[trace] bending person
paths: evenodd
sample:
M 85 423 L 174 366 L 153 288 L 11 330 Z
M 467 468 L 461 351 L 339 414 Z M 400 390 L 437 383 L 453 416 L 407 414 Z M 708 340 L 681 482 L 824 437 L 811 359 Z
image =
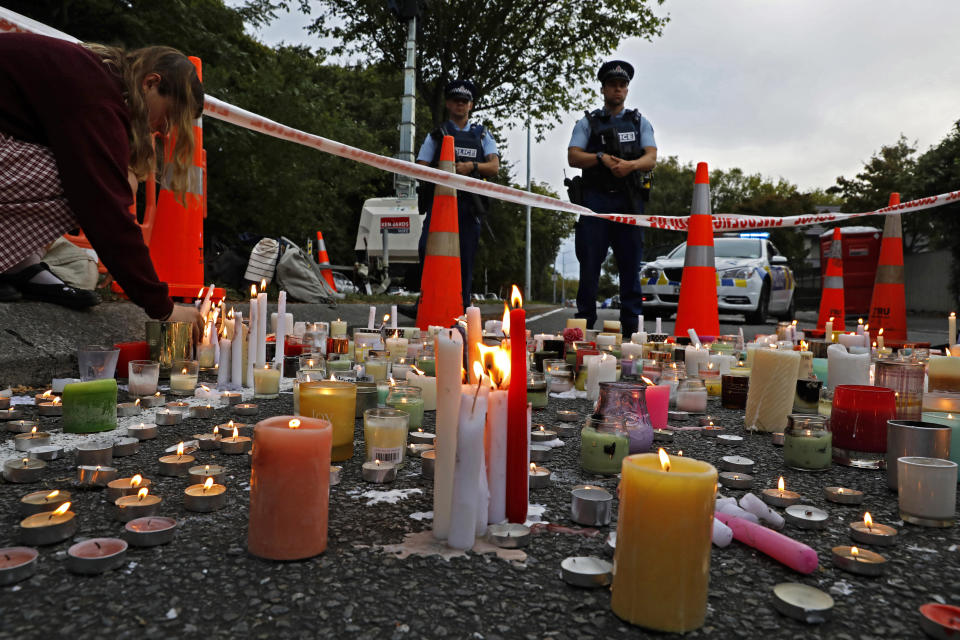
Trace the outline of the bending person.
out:
M 100 259 L 133 302 L 154 319 L 191 322 L 200 330 L 203 321 L 195 307 L 175 305 L 156 273 L 140 229 L 128 210 L 133 198 L 127 168 L 141 181 L 156 168 L 152 134 L 175 126 L 178 132 L 169 173 L 171 188 L 181 199 L 186 191 L 194 144 L 192 124 L 201 113 L 205 94 L 194 67 L 186 56 L 169 47 L 151 47 L 129 51 L 94 44 L 80 45 L 33 34 L 8 34 L 0 37 L 0 143 L 0 301 L 28 297 L 81 309 L 98 303 L 97 293 L 68 287 L 39 260 L 44 247 L 68 231 L 80 226 Z

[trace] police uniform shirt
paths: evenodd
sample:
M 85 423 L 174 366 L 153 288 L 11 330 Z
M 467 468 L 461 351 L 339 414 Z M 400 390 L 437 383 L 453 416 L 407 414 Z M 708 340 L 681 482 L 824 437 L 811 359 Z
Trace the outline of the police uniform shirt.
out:
M 575 126 L 568 147 L 576 147 L 586 150 L 590 135 L 590 126 L 586 116 L 578 121 Z M 641 115 L 640 136 L 640 148 L 652 147 L 656 148 L 656 144 L 654 136 L 654 130 L 647 118 Z M 611 117 L 614 119 L 621 119 L 628 109 L 624 108 L 617 114 Z
M 428 164 L 432 163 L 436 153 L 436 143 L 432 135 L 428 135 L 420 149 L 417 157 L 417 161 L 424 162 Z M 482 136 L 481 141 L 484 156 L 476 160 L 483 163 L 489 155 L 498 155 L 498 149 L 496 144 L 492 137 L 485 130 Z M 446 124 L 456 130 L 466 132 L 472 125 L 468 122 L 464 128 L 459 128 L 452 121 L 448 121 Z

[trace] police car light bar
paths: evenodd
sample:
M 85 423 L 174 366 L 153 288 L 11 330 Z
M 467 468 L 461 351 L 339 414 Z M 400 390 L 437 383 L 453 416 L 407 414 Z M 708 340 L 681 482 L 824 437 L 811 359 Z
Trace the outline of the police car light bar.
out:
M 748 238 L 769 239 L 771 233 L 767 232 L 746 232 L 738 234 L 740 238 Z

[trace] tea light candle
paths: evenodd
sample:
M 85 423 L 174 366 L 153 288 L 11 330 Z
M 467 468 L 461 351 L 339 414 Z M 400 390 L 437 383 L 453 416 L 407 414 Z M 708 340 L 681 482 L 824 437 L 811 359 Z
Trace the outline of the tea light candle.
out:
M 183 401 L 172 401 L 165 404 L 166 408 L 170 410 L 180 412 L 181 414 L 189 412 L 190 407 L 190 403 Z
M 20 501 L 20 514 L 24 517 L 40 513 L 46 513 L 54 510 L 65 502 L 71 501 L 71 493 L 67 491 L 56 490 L 50 491 L 44 490 L 31 492 L 23 496 Z
M 226 406 L 232 406 L 242 402 L 243 396 L 242 392 L 226 391 L 221 392 L 221 398 Z
M 433 479 L 435 470 L 436 456 L 436 452 L 434 448 L 421 453 L 421 475 L 425 478 Z
M 3 477 L 7 482 L 16 483 L 29 483 L 38 482 L 41 478 L 43 471 L 47 466 L 44 461 L 25 457 L 21 458 L 10 459 L 4 462 L 3 473 Z
M 76 463 L 79 465 L 92 466 L 108 466 L 112 463 L 113 455 L 113 441 L 93 441 L 91 442 L 85 442 L 77 445 L 76 454 Z
M 721 460 L 719 466 L 721 470 L 743 473 L 752 472 L 755 464 L 753 460 L 742 456 L 724 456 Z
M 496 524 L 488 526 L 487 535 L 488 539 L 496 546 L 502 548 L 520 548 L 525 547 L 529 543 L 531 532 L 530 528 L 522 524 L 516 523 L 506 523 L 502 524 Z
M 82 575 L 97 575 L 120 567 L 124 564 L 128 545 L 124 540 L 113 538 L 93 538 L 76 543 L 68 548 L 67 553 L 66 567 L 70 572 Z
M 119 476 L 116 468 L 108 466 L 94 466 L 82 465 L 77 467 L 77 474 L 76 481 L 78 485 L 91 487 L 94 486 L 105 486 Z
M 558 410 L 556 413 L 557 419 L 562 422 L 576 422 L 580 419 L 580 415 L 578 412 L 569 410 Z
M 685 421 L 690 419 L 690 413 L 685 410 L 680 410 L 676 411 L 668 411 L 668 419 L 671 421 Z
M 149 488 L 152 484 L 150 480 L 145 478 L 141 474 L 137 474 L 131 477 L 120 478 L 110 481 L 106 486 L 105 496 L 107 500 L 114 501 L 121 497 L 137 494 L 141 488 Z
M 832 557 L 834 565 L 850 573 L 867 576 L 878 576 L 884 574 L 886 560 L 882 555 L 853 546 L 838 546 L 832 548 Z
M 49 445 L 51 440 L 51 433 L 37 431 L 35 426 L 30 433 L 23 433 L 16 435 L 14 439 L 16 451 L 28 451 L 36 447 Z
M 137 400 L 133 402 L 126 402 L 117 404 L 117 417 L 128 417 L 140 414 L 141 412 L 140 400 Z
M 753 487 L 754 481 L 753 476 L 743 473 L 732 471 L 726 471 L 719 473 L 719 483 L 726 488 L 737 489 L 748 489 Z
M 258 406 L 253 403 L 240 403 L 233 405 L 232 410 L 235 415 L 244 416 L 255 416 L 258 412 Z
M 797 504 L 786 507 L 785 516 L 786 521 L 797 527 L 807 529 L 822 529 L 826 528 L 828 515 L 825 511 L 809 505 L 802 505 Z
M 138 425 L 132 425 L 127 427 L 127 433 L 128 435 L 141 441 L 153 439 L 158 435 L 157 424 L 149 424 L 141 423 Z
M 38 422 L 33 420 L 14 420 L 6 422 L 6 429 L 8 432 L 19 433 L 30 433 L 33 429 L 38 427 Z
M 144 408 L 154 408 L 162 406 L 166 403 L 166 397 L 158 392 L 153 395 L 139 398 L 141 402 L 141 406 Z
M 214 417 L 214 408 L 208 404 L 206 405 L 198 405 L 190 407 L 188 413 L 189 417 L 192 418 L 208 419 Z
M 176 519 L 159 516 L 149 516 L 132 520 L 125 524 L 124 537 L 131 546 L 138 547 L 152 547 L 168 543 L 173 539 L 176 528 Z
M 530 438 L 532 442 L 546 442 L 554 440 L 557 438 L 557 432 L 552 430 L 545 429 L 543 425 L 540 425 L 538 429 L 531 430 L 531 436 Z
M 180 442 L 175 455 L 167 455 L 159 458 L 159 474 L 165 476 L 186 476 L 190 467 L 195 461 L 194 456 L 183 454 L 184 443 Z
M 49 445 L 45 446 L 35 447 L 27 452 L 28 457 L 39 460 L 48 461 L 62 457 L 63 453 L 63 447 L 56 445 Z
M 829 594 L 813 587 L 797 583 L 779 583 L 774 588 L 774 608 L 779 612 L 784 615 L 809 624 L 823 623 L 829 619 L 834 605 L 834 600 Z
M 874 523 L 869 512 L 865 512 L 863 520 L 850 523 L 850 535 L 852 539 L 858 542 L 866 544 L 873 544 L 881 546 L 891 546 L 896 544 L 898 533 L 896 529 L 890 526 L 878 523 Z
M 148 488 L 142 486 L 135 495 L 127 495 L 116 499 L 114 503 L 116 507 L 116 516 L 119 521 L 125 523 L 137 518 L 156 515 L 159 510 L 162 499 L 158 495 L 150 494 Z
M 206 481 L 202 484 L 196 484 L 188 486 L 184 491 L 184 508 L 193 512 L 210 512 L 218 510 L 224 507 L 226 503 L 226 486 L 214 483 L 213 477 L 208 477 Z
M 190 468 L 188 474 L 191 484 L 203 484 L 208 478 L 212 478 L 214 483 L 225 486 L 226 468 L 223 466 L 214 464 L 212 465 L 207 465 L 198 465 Z
M 330 486 L 334 486 L 340 484 L 342 472 L 342 466 L 330 465 L 330 471 L 329 480 Z
M 61 401 L 57 396 L 51 402 L 43 402 L 37 405 L 38 415 L 48 417 L 55 417 L 62 416 L 63 412 L 63 406 Z
M 48 402 L 52 401 L 54 397 L 56 397 L 52 391 L 48 389 L 41 393 L 35 394 L 34 400 L 34 404 L 37 405 L 44 402 Z M 7 401 L 5 406 L 0 402 L 0 409 L 8 409 L 10 405 L 9 398 L 5 398 L 6 402 Z
M 0 421 L 6 421 L 21 420 L 24 416 L 24 412 L 20 410 L 16 409 L 2 409 L 0 412 Z
M 664 429 L 653 429 L 654 438 L 654 442 L 658 442 L 665 443 L 673 442 L 674 438 L 674 432 L 670 430 Z
M 392 482 L 396 479 L 397 471 L 397 466 L 391 462 L 382 462 L 379 460 L 374 460 L 376 461 L 363 463 L 362 468 L 362 476 L 364 481 L 379 484 Z
M 529 460 L 535 462 L 545 462 L 551 460 L 553 453 L 553 449 L 549 446 L 538 444 L 531 444 L 529 450 Z
M 168 409 L 167 408 L 157 410 L 154 418 L 156 425 L 169 426 L 180 424 L 182 422 L 183 416 L 181 412 Z
M 530 463 L 530 469 L 528 483 L 529 489 L 538 489 L 548 487 L 552 484 L 550 477 L 550 470 L 545 467 L 538 466 L 534 463 Z
M 249 451 L 252 443 L 251 438 L 239 435 L 236 427 L 230 437 L 222 438 L 220 442 L 220 449 L 222 453 L 229 455 L 239 455 L 244 454 Z
M 574 522 L 587 526 L 607 526 L 611 520 L 613 496 L 603 488 L 592 486 L 579 486 L 572 489 L 571 517 Z
M 782 476 L 778 480 L 778 489 L 765 489 L 762 493 L 762 500 L 771 506 L 783 508 L 797 503 L 802 498 L 799 494 L 791 491 L 785 490 L 784 480 Z
M 567 557 L 561 563 L 561 571 L 563 580 L 573 586 L 588 588 L 604 587 L 611 584 L 613 575 L 613 565 L 609 562 L 596 557 L 583 556 L 581 557 Z
M 719 434 L 716 438 L 717 444 L 732 446 L 735 445 L 739 445 L 743 443 L 743 438 L 744 437 L 730 434 Z
M 0 586 L 6 586 L 28 578 L 34 574 L 36 569 L 36 560 L 39 554 L 36 550 L 28 547 L 9 547 L 0 549 Z
M 828 486 L 824 488 L 824 498 L 829 501 L 840 504 L 853 505 L 857 505 L 863 503 L 864 495 L 862 491 L 841 487 Z
M 133 455 L 137 453 L 139 448 L 139 439 L 132 437 L 119 437 L 113 442 L 112 457 L 125 457 Z
M 219 432 L 219 427 L 215 425 L 213 433 L 196 434 L 192 437 L 197 440 L 199 449 L 206 451 L 219 449 L 220 447 L 221 436 Z
M 417 444 L 434 445 L 436 437 L 436 434 L 424 432 L 422 428 L 418 428 L 417 431 L 411 432 L 409 434 L 409 439 L 411 443 Z
M 20 522 L 19 539 L 21 543 L 36 546 L 40 546 L 58 543 L 74 535 L 78 527 L 76 513 L 69 510 L 71 502 L 64 502 L 56 510 L 46 513 L 41 513 L 29 516 Z
M 180 363 L 175 363 L 174 366 L 181 365 L 178 372 L 171 372 L 170 377 L 170 390 L 173 395 L 188 396 L 194 395 L 198 380 L 198 365 L 197 361 L 188 361 Z
M 421 457 L 423 453 L 427 451 L 434 450 L 435 446 L 432 444 L 412 443 L 407 445 L 407 455 L 413 457 Z
M 919 606 L 922 617 L 920 621 L 922 629 L 932 638 L 955 638 L 960 629 L 960 607 L 932 602 Z

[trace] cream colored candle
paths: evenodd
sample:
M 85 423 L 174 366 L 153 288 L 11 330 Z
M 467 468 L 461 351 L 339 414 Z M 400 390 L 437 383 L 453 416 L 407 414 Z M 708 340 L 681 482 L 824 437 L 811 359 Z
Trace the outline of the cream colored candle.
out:
M 928 367 L 927 371 L 928 379 L 928 387 L 930 391 L 948 391 L 955 392 L 960 391 L 960 357 L 952 356 L 931 356 L 928 362 Z
M 343 337 L 347 335 L 347 323 L 339 319 L 330 322 L 330 337 Z
M 436 411 L 437 407 L 437 377 L 420 375 L 411 370 L 407 372 L 406 376 L 407 384 L 421 389 L 421 396 L 423 400 L 424 407 L 424 411 Z
M 800 357 L 799 367 L 797 375 L 797 379 L 801 380 L 805 380 L 813 376 L 813 353 L 809 351 L 799 351 Z
M 800 360 L 799 352 L 766 348 L 755 350 L 745 411 L 745 427 L 770 432 L 783 432 L 787 425 L 787 417 L 792 411 Z
M 568 318 L 566 321 L 566 328 L 578 328 L 585 332 L 587 328 L 586 319 L 578 318 Z

